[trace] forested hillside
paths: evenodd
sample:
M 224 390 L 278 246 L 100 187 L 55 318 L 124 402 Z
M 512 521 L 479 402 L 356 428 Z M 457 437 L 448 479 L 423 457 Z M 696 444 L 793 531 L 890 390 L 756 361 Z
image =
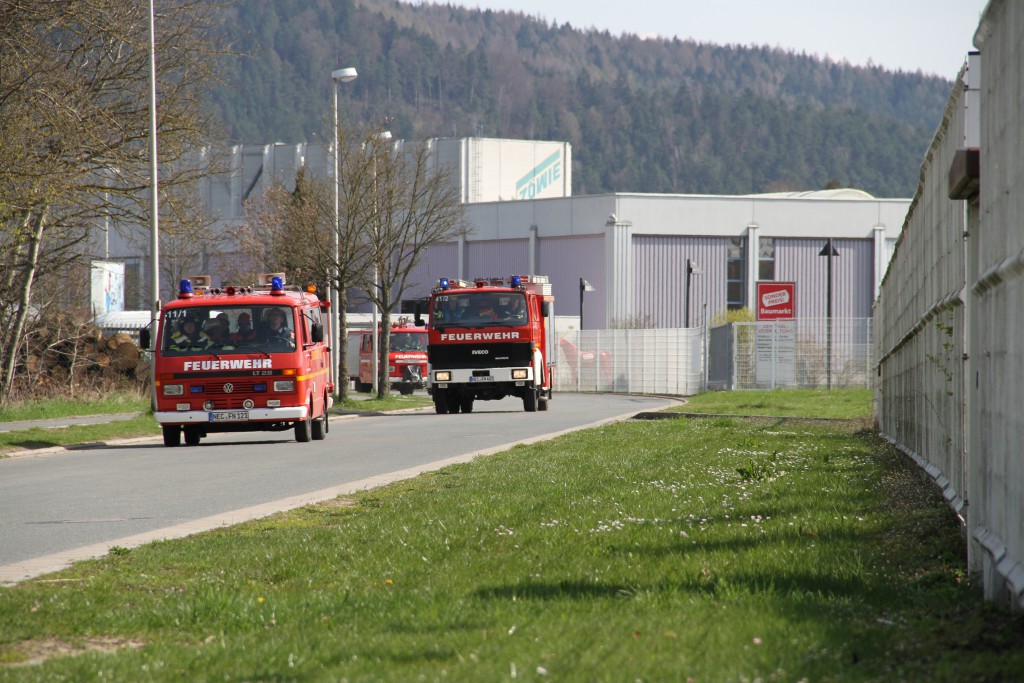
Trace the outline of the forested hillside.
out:
M 913 195 L 922 158 L 940 120 L 953 82 L 942 78 L 839 64 L 777 49 L 701 44 L 688 41 L 643 39 L 552 24 L 517 13 L 470 10 L 455 6 L 403 4 L 392 0 L 234 0 L 224 9 L 224 42 L 243 55 L 226 63 L 225 84 L 214 91 L 213 102 L 231 143 L 311 142 L 329 134 L 333 69 L 356 66 L 359 79 L 339 87 L 341 116 L 359 123 L 384 115 L 397 138 L 482 136 L 570 141 L 574 152 L 573 193 L 623 192 L 738 193 L 816 189 L 830 184 L 857 187 L 882 197 Z

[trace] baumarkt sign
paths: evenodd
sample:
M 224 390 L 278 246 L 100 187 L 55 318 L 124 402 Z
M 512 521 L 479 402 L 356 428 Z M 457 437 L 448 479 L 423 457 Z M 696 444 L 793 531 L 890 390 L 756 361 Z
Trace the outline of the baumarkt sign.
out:
M 795 282 L 759 281 L 756 284 L 756 320 L 760 321 L 783 320 L 791 320 L 795 318 Z

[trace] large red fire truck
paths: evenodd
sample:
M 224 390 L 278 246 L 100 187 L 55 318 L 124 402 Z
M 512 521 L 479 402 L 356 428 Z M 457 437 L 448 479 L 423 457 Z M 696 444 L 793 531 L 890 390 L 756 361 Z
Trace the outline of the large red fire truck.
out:
M 403 395 L 408 395 L 419 389 L 426 388 L 427 348 L 427 330 L 413 326 L 406 318 L 401 318 L 392 325 L 389 341 L 389 360 L 388 373 L 391 389 L 399 391 Z M 362 392 L 370 391 L 373 384 L 373 359 L 374 355 L 372 331 L 366 330 L 349 331 L 349 343 L 347 349 L 347 360 L 350 378 L 353 382 L 356 390 Z
M 521 397 L 525 411 L 546 410 L 552 393 L 554 347 L 553 300 L 548 277 L 532 275 L 501 278 L 478 279 L 472 283 L 446 278 L 440 279 L 429 299 L 428 358 L 428 387 L 437 413 L 471 413 L 475 400 L 495 400 L 510 396 Z
M 197 445 L 202 437 L 214 432 L 294 430 L 296 441 L 322 440 L 329 430 L 328 415 L 334 389 L 324 310 L 328 306 L 311 291 L 286 286 L 282 274 L 264 277 L 270 285 L 193 291 L 190 279 L 181 280 L 178 297 L 162 308 L 153 353 L 155 367 L 156 421 L 162 425 L 164 446 L 179 447 L 183 433 L 186 445 Z M 149 329 L 139 336 L 143 348 L 150 347 Z

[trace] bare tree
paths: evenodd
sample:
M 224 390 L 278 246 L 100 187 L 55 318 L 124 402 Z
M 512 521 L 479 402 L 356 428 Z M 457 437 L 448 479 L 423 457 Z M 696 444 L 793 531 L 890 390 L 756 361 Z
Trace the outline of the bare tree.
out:
M 0 224 L 6 285 L 0 293 L 0 320 L 5 337 L 0 342 L 0 403 L 9 396 L 16 372 L 19 348 L 34 314 L 33 285 L 43 273 L 61 270 L 84 256 L 82 247 L 97 218 L 109 216 L 144 226 L 149 219 L 149 61 L 148 6 L 135 0 L 0 0 L 0 163 Z M 200 172 L 186 163 L 188 150 L 198 148 L 208 123 L 198 99 L 203 86 L 211 81 L 213 52 L 204 38 L 212 22 L 212 6 L 202 0 L 157 0 L 156 63 L 160 97 L 158 125 L 162 168 L 161 190 L 193 181 Z
M 379 335 L 377 384 L 379 398 L 389 394 L 388 365 L 391 318 L 394 308 L 401 300 L 408 287 L 410 275 L 419 264 L 430 246 L 454 240 L 469 230 L 455 174 L 448 168 L 430 164 L 430 147 L 424 142 L 396 151 L 376 130 L 370 129 L 364 144 L 371 161 L 370 221 L 364 227 L 364 238 L 369 245 L 373 277 L 364 283 L 371 300 L 381 310 L 381 329 L 386 333 Z

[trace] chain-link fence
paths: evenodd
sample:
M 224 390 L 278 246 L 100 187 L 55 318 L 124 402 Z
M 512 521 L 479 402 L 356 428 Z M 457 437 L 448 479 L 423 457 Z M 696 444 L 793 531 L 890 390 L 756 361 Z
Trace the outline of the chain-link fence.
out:
M 705 336 L 703 328 L 686 329 L 622 329 L 569 331 L 559 339 L 555 383 L 556 389 L 566 391 L 668 394 L 675 395 L 694 395 L 703 389 L 703 363 Z
M 871 388 L 874 374 L 873 365 L 872 318 L 806 318 L 786 321 L 733 323 L 712 329 L 709 347 L 710 355 L 708 387 L 714 389 L 837 388 Z

